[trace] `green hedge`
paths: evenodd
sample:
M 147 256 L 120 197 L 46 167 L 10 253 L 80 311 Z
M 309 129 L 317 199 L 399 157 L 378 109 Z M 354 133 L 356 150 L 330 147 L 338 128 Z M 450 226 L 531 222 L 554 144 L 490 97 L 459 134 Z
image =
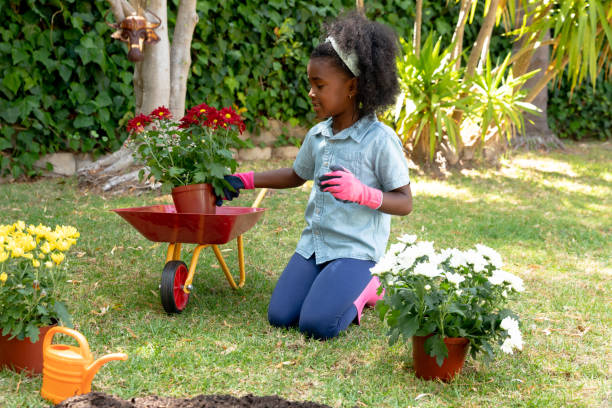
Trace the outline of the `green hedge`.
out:
M 0 149 L 2 153 L 0 166 L 2 175 L 10 173 L 14 176 L 35 174 L 32 165 L 42 154 L 59 150 L 94 152 L 117 149 L 125 137 L 117 128 L 119 121 L 133 108 L 130 66 L 122 46 L 108 40 L 109 28 L 102 22 L 103 2 L 88 2 L 73 0 L 34 0 L 24 1 L 7 0 L 0 10 L 0 77 Z
M 123 127 L 126 120 L 133 115 L 132 64 L 126 59 L 126 46 L 110 38 L 111 30 L 102 20 L 108 4 L 103 1 L 90 2 L 73 0 L 4 0 L 4 6 L 0 7 L 0 77 L 0 175 L 34 175 L 33 163 L 43 154 L 61 150 L 100 153 L 116 150 L 126 137 Z M 314 119 L 307 96 L 308 84 L 305 72 L 309 53 L 317 41 L 321 22 L 337 15 L 340 10 L 354 8 L 355 0 L 273 0 L 245 2 L 241 0 L 211 1 L 199 0 L 197 6 L 199 20 L 192 45 L 192 67 L 188 85 L 187 107 L 204 101 L 215 106 L 237 105 L 246 108 L 246 125 L 252 130 L 272 117 L 291 123 L 309 124 Z M 392 25 L 401 36 L 410 38 L 414 17 L 415 0 L 366 2 L 368 16 Z M 424 5 L 423 36 L 433 29 L 450 41 L 458 10 L 458 4 L 426 0 Z M 494 53 L 500 54 L 509 47 L 509 39 L 496 38 L 492 45 Z M 169 26 L 173 28 L 178 0 L 170 0 L 169 5 Z M 476 25 L 466 30 L 466 45 L 474 40 L 478 30 Z
M 354 0 L 312 1 L 284 0 L 251 2 L 239 0 L 228 0 L 221 2 L 198 2 L 198 13 L 201 21 L 196 28 L 193 44 L 193 64 L 187 99 L 188 106 L 205 100 L 223 106 L 237 102 L 248 109 L 247 118 L 252 128 L 260 118 L 274 118 L 291 121 L 312 120 L 314 116 L 309 105 L 306 67 L 310 51 L 318 42 L 321 22 L 337 15 L 339 10 L 354 8 Z M 398 1 L 366 1 L 368 16 L 392 26 L 400 36 L 411 38 L 414 19 L 415 0 Z M 433 29 L 450 43 L 458 11 L 458 4 L 435 1 L 424 1 L 423 36 Z M 510 48 L 509 39 L 499 36 L 493 42 L 492 47 L 494 54 Z M 466 34 L 466 42 L 474 41 L 477 35 L 477 27 L 471 27 Z M 483 13 L 479 9 L 477 22 Z M 215 24 L 201 24 L 205 20 Z
M 588 138 L 602 140 L 612 140 L 612 81 L 600 74 L 595 87 L 587 80 L 572 92 L 569 80 L 563 79 L 560 84 L 550 86 L 547 114 L 548 123 L 552 131 L 560 138 L 578 140 Z

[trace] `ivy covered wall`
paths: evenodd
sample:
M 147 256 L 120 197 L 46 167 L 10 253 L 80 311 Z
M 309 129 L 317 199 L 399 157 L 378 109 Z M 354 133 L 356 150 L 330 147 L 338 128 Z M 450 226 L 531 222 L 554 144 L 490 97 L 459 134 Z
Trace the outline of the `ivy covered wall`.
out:
M 117 150 L 125 139 L 124 124 L 133 114 L 134 104 L 132 87 L 133 65 L 126 59 L 126 45 L 110 38 L 112 31 L 103 21 L 108 8 L 106 1 L 50 0 L 4 0 L 0 13 L 0 159 L 0 175 L 34 175 L 33 163 L 43 154 L 58 151 L 90 152 L 96 154 Z M 305 71 L 310 51 L 317 42 L 321 22 L 334 17 L 343 9 L 355 7 L 355 0 L 232 0 L 218 1 L 198 0 L 197 7 L 199 18 L 192 44 L 192 64 L 186 103 L 188 107 L 204 101 L 215 106 L 235 105 L 246 108 L 245 119 L 250 131 L 266 124 L 268 117 L 295 124 L 310 125 L 314 119 L 307 96 L 308 84 Z M 366 1 L 367 15 L 392 26 L 400 36 L 410 38 L 414 17 L 415 0 Z M 423 39 L 431 29 L 450 41 L 458 10 L 457 3 L 424 0 Z M 493 55 L 501 56 L 511 47 L 509 38 L 497 36 L 492 45 Z M 170 33 L 174 24 L 178 0 L 168 0 Z M 476 24 L 467 28 L 465 44 L 473 43 L 479 25 L 477 16 Z
M 98 154 L 118 149 L 126 136 L 122 126 L 133 114 L 132 65 L 127 59 L 125 45 L 110 38 L 112 31 L 103 21 L 108 5 L 105 1 L 88 2 L 75 0 L 6 0 L 0 10 L 0 108 L 0 175 L 34 175 L 33 163 L 43 154 L 66 150 Z M 240 0 L 212 1 L 198 0 L 197 8 L 199 19 L 192 45 L 192 67 L 188 84 L 187 107 L 203 101 L 218 106 L 234 104 L 247 109 L 244 115 L 250 131 L 266 123 L 268 117 L 291 123 L 307 125 L 314 120 L 307 97 L 306 65 L 310 51 L 318 40 L 320 23 L 355 5 L 354 0 L 296 0 L 246 1 Z M 366 1 L 368 16 L 388 23 L 402 36 L 409 36 L 414 18 L 414 0 L 397 1 Z M 450 39 L 457 9 L 437 1 L 425 0 L 424 31 L 436 30 Z M 178 0 L 169 0 L 169 26 L 173 28 Z
M 0 10 L 0 108 L 0 175 L 11 173 L 16 177 L 23 173 L 33 174 L 32 164 L 43 154 L 59 150 L 91 151 L 117 150 L 125 136 L 117 130 L 117 125 L 132 107 L 132 68 L 121 45 L 109 40 L 109 28 L 102 22 L 103 2 L 88 2 L 72 0 L 32 0 L 24 1 L 6 0 Z

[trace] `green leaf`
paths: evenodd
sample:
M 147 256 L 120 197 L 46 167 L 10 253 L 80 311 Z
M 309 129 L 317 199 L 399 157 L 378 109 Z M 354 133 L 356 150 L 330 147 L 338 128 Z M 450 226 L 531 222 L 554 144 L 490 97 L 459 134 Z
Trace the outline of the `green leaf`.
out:
M 105 127 L 106 125 L 110 120 L 110 112 L 108 109 L 104 108 L 98 111 L 98 116 L 101 122 L 102 122 L 102 126 Z M 107 133 L 111 133 L 108 129 L 107 132 Z
M 170 167 L 169 172 L 169 176 L 171 177 L 175 177 L 179 176 L 185 172 L 185 169 L 177 167 Z
M 74 121 L 74 124 L 75 128 L 86 128 L 94 125 L 94 121 L 92 116 L 87 115 L 79 114 Z
M 12 144 L 8 139 L 0 137 L 0 151 L 12 148 Z
M 389 345 L 391 346 L 395 344 L 399 339 L 400 333 L 400 331 L 396 329 L 391 329 L 389 333 Z
M 62 79 L 66 82 L 68 82 L 72 74 L 72 69 L 65 65 L 61 64 L 58 67 L 58 71 Z
M 465 314 L 461 307 L 461 305 L 456 303 L 451 303 L 448 309 L 449 313 L 455 313 L 460 315 L 465 318 Z
M 29 59 L 31 49 L 28 51 L 29 45 L 27 48 L 23 42 L 14 42 L 11 50 L 13 65 L 17 65 Z
M 86 103 L 82 104 L 77 108 L 77 112 L 81 113 L 85 115 L 92 115 L 99 109 L 94 101 L 87 101 Z
M 8 72 L 4 77 L 1 83 L 7 88 L 14 94 L 16 94 L 20 87 L 22 83 L 21 73 L 14 69 Z
M 400 316 L 399 323 L 401 328 L 401 332 L 404 338 L 408 339 L 414 336 L 419 327 L 419 316 L 413 316 L 409 317 L 405 316 Z
M 40 329 L 38 326 L 34 325 L 27 325 L 25 332 L 25 338 L 30 338 L 31 343 L 35 343 L 38 341 L 39 337 Z
M 429 356 L 436 358 L 436 363 L 441 367 L 444 361 L 444 359 L 448 357 L 448 350 L 445 344 L 441 335 L 437 334 L 428 338 L 425 343 L 425 350 Z
M 86 102 L 88 98 L 88 93 L 87 88 L 83 85 L 79 83 L 75 82 L 73 82 L 70 86 L 71 91 L 69 95 L 70 95 L 71 99 L 74 101 L 78 104 L 82 104 Z
M 100 108 L 105 107 L 111 105 L 112 101 L 109 94 L 108 93 L 103 91 L 98 94 L 95 100 L 95 104 Z
M 214 177 L 219 178 L 223 178 L 223 176 L 227 174 L 225 166 L 221 164 L 214 162 L 208 164 L 210 170 L 210 174 Z
M 387 305 L 385 301 L 379 301 L 378 303 L 377 301 L 375 308 L 381 321 L 384 321 L 385 316 L 389 310 L 390 309 L 388 305 Z
M 488 341 L 484 340 L 483 340 L 481 344 L 481 348 L 485 351 L 488 357 L 493 358 L 495 354 L 491 346 Z
M 207 179 L 207 174 L 201 171 L 198 171 L 194 173 L 193 179 L 194 183 L 205 183 Z
M 4 109 L 0 109 L 0 117 L 2 117 L 7 123 L 11 124 L 16 123 L 18 118 L 19 118 L 20 112 L 20 107 L 15 104 L 7 104 L 2 108 Z
M 33 52 L 33 56 L 35 60 L 42 63 L 45 67 L 47 71 L 49 71 L 54 70 L 57 64 L 58 63 L 50 58 L 51 55 L 48 49 L 40 49 Z
M 235 77 L 229 76 L 231 77 L 226 77 L 224 80 L 225 85 L 233 92 L 238 88 L 239 84 Z

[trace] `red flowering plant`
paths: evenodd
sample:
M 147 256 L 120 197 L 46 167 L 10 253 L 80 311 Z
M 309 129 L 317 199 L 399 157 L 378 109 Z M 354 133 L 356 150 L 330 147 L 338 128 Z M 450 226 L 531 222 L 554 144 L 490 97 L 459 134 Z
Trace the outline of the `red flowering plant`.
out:
M 191 184 L 206 183 L 212 184 L 217 194 L 222 195 L 224 187 L 232 187 L 224 180 L 224 176 L 235 172 L 237 165 L 232 150 L 247 146 L 248 143 L 240 139 L 239 135 L 245 130 L 245 125 L 239 114 L 232 108 L 226 107 L 219 110 L 203 103 L 192 108 L 177 122 L 173 120 L 171 112 L 163 106 L 157 108 L 148 115 L 140 114 L 129 121 L 127 126 L 130 136 L 127 143 L 134 147 L 135 159 L 147 167 L 140 174 L 140 180 L 148 172 L 165 187 L 174 187 Z

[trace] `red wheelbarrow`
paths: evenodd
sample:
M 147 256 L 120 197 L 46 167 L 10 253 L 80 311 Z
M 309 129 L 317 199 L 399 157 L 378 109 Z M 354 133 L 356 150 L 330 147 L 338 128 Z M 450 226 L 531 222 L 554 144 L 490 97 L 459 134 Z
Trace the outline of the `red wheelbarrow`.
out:
M 266 209 L 257 207 L 265 196 L 267 189 L 262 189 L 251 207 L 216 207 L 216 214 L 188 213 L 177 213 L 174 205 L 160 205 L 119 209 L 112 210 L 128 222 L 146 238 L 152 241 L 169 243 L 165 264 L 162 274 L 160 288 L 161 302 L 164 309 L 169 314 L 182 312 L 186 306 L 192 289 L 192 283 L 199 255 L 203 248 L 211 246 L 231 287 L 236 290 L 245 284 L 245 273 L 244 252 L 242 234 L 251 228 L 263 214 Z M 226 243 L 235 238 L 237 239 L 239 269 L 240 277 L 237 285 L 234 280 L 218 246 Z M 197 244 L 193 250 L 189 268 L 180 260 L 182 243 Z

